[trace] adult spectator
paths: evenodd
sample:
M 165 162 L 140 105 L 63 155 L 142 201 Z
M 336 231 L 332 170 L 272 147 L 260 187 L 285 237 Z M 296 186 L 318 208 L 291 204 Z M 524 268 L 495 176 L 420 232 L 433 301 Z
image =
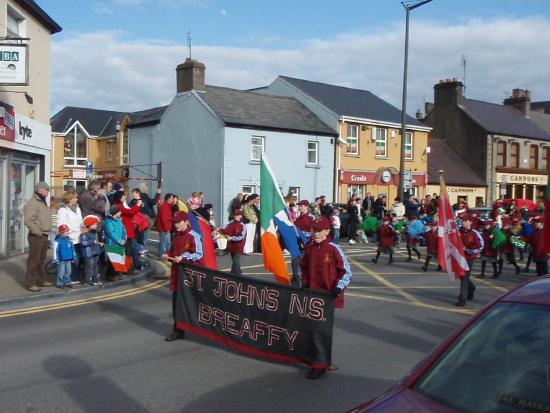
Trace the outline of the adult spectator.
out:
M 79 244 L 82 225 L 83 223 L 83 219 L 81 211 L 78 205 L 78 197 L 75 191 L 68 191 L 64 193 L 62 200 L 63 202 L 57 213 L 58 225 L 66 225 L 69 229 L 69 237 L 75 247 L 75 262 L 71 276 L 71 281 L 77 281 L 81 278 L 79 273 L 81 257 Z
M 330 220 L 330 218 L 332 214 L 332 209 L 331 205 L 326 203 L 326 195 L 322 195 L 318 198 L 320 198 L 319 206 L 322 217 L 323 216 Z
M 83 191 L 79 198 L 79 202 L 81 211 L 83 216 L 94 215 L 101 219 L 105 218 L 105 199 L 102 192 L 98 181 L 91 181 L 88 186 L 88 191 Z
M 174 201 L 174 194 L 169 193 L 164 196 L 164 202 L 159 206 L 157 218 L 156 225 L 159 235 L 159 257 L 166 253 L 170 248 L 170 237 L 173 225 L 172 216 L 173 218 L 173 211 L 172 209 Z
M 127 237 L 127 241 L 125 245 L 126 255 L 131 256 L 132 257 L 133 265 L 132 274 L 137 274 L 141 269 L 138 248 L 136 244 L 135 235 L 136 237 L 133 221 L 132 223 L 133 218 L 139 211 L 142 203 L 141 198 L 137 200 L 135 205 L 131 208 L 127 206 L 126 202 L 127 196 L 125 192 L 119 191 L 115 193 L 113 199 L 115 205 L 121 210 L 122 222 L 126 230 Z
M 420 214 L 420 211 L 421 205 L 417 198 L 416 198 L 412 195 L 408 195 L 405 201 L 404 202 L 405 210 L 405 214 L 407 218 L 409 220 L 414 217 L 414 218 L 418 218 Z
M 374 198 L 369 191 L 366 195 L 362 202 L 362 207 L 364 215 L 365 217 L 368 213 L 368 211 L 372 211 L 373 209 L 375 200 L 374 199 Z
M 156 218 L 156 213 L 154 207 L 159 202 L 162 190 L 161 188 L 157 188 L 156 192 L 154 197 L 150 197 L 148 193 L 149 189 L 147 183 L 141 183 L 138 187 L 140 191 L 140 198 L 142 201 L 140 212 L 148 219 L 149 223 L 148 229 L 144 231 L 143 236 L 143 243 L 145 248 L 147 248 L 148 241 L 151 227 Z
M 401 201 L 400 197 L 395 197 L 394 202 L 391 207 L 392 211 L 392 213 L 395 217 L 398 220 L 402 220 L 405 215 L 405 208 L 402 202 Z
M 360 220 L 360 212 L 361 198 L 356 198 L 351 200 L 348 207 L 349 237 L 348 241 L 350 245 L 356 243 L 355 237 L 356 238 Z
M 42 287 L 49 287 L 54 285 L 50 282 L 45 280 L 45 264 L 49 241 L 48 237 L 51 231 L 52 225 L 52 219 L 50 209 L 46 202 L 50 187 L 47 183 L 42 181 L 35 184 L 35 191 L 33 195 L 27 202 L 24 208 L 24 223 L 28 228 L 29 232 L 28 236 L 29 248 L 27 264 L 26 281 L 27 289 L 34 292 L 40 291 Z
M 385 195 L 381 195 L 375 200 L 374 205 L 372 210 L 375 217 L 376 216 L 381 221 L 386 214 L 387 212 L 386 196 Z
M 259 216 L 257 215 L 253 205 L 255 200 L 260 197 L 256 194 L 251 194 L 247 199 L 248 202 L 243 206 L 243 222 L 246 226 L 246 239 L 244 248 L 243 253 L 246 255 L 250 255 L 254 250 L 254 244 L 256 232 L 256 226 L 259 222 Z
M 432 197 L 428 193 L 425 197 L 425 210 L 427 215 L 431 217 L 437 214 L 437 207 L 435 206 Z
M 261 227 L 260 216 L 261 218 L 260 211 L 260 197 L 258 194 L 257 197 L 253 200 L 252 205 L 252 207 L 257 217 L 256 230 L 256 241 L 255 252 L 261 253 Z
M 228 207 L 229 221 L 233 220 L 234 215 L 234 211 L 239 210 L 240 210 L 242 205 L 243 195 L 242 193 L 238 193 L 231 201 Z
M 105 216 L 109 216 L 109 211 L 111 204 L 111 202 L 109 198 L 109 195 L 112 191 L 112 182 L 102 181 L 100 184 L 100 190 L 99 192 L 103 197 L 105 201 L 105 207 L 104 205 L 105 212 Z
M 121 184 L 117 182 L 116 182 L 111 186 L 111 190 L 107 192 L 107 194 L 110 205 L 112 205 L 114 204 L 114 200 L 113 198 L 115 193 L 124 190 Z

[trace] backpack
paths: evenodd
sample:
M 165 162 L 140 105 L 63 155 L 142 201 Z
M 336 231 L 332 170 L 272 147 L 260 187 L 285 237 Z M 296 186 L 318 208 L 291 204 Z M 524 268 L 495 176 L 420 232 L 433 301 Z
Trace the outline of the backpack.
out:
M 132 219 L 132 223 L 134 224 L 137 231 L 142 232 L 143 232 L 149 228 L 149 221 L 147 217 L 143 214 L 141 213 L 137 213 Z

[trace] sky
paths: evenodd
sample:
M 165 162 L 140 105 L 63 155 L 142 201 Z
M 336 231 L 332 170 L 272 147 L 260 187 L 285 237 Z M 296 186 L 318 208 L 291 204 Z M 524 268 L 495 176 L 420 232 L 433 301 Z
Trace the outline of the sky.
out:
M 206 65 L 206 83 L 214 85 L 245 89 L 267 85 L 280 75 L 369 90 L 400 109 L 402 96 L 405 12 L 399 0 L 255 0 L 49 0 L 36 1 L 64 30 L 52 37 L 52 115 L 67 105 L 122 111 L 135 111 L 168 104 L 176 93 L 175 67 L 189 56 L 186 33 L 191 32 L 191 55 Z M 500 104 L 516 88 L 531 89 L 533 101 L 550 100 L 550 0 L 434 0 L 410 12 L 410 33 L 407 112 L 412 115 L 428 101 L 433 101 L 433 85 L 441 79 L 464 78 L 463 56 L 466 61 L 466 97 Z

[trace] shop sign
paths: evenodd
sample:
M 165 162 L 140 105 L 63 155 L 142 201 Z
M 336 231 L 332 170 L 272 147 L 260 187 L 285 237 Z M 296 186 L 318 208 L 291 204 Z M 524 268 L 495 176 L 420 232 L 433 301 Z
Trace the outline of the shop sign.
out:
M 348 171 L 344 170 L 340 170 L 339 179 L 340 183 L 352 184 L 359 185 L 365 185 L 374 183 L 374 173 L 372 172 Z
M 28 45 L 6 44 L 0 44 L 0 85 L 28 85 L 28 61 L 27 57 L 28 53 Z
M 15 114 L 13 106 L 3 102 L 0 102 L 0 139 L 8 140 L 11 141 L 15 141 Z
M 85 169 L 72 169 L 72 178 L 79 179 L 86 179 L 87 176 L 86 171 Z
M 25 145 L 30 145 L 44 149 L 51 150 L 51 129 L 50 125 L 43 123 L 31 118 L 22 115 L 18 113 L 15 113 L 15 142 Z
M 546 175 L 539 175 L 517 174 L 497 174 L 497 182 L 501 184 L 522 184 L 541 185 L 546 185 L 548 180 Z

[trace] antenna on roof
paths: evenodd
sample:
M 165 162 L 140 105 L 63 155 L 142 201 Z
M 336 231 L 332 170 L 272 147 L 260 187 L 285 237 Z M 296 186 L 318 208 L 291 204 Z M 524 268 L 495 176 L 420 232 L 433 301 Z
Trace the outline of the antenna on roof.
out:
M 466 93 L 466 68 L 467 64 L 466 55 L 462 55 L 461 58 L 461 63 L 463 67 L 463 90 L 464 96 Z
M 192 45 L 191 32 L 192 31 L 188 30 L 187 35 L 187 44 L 189 51 L 189 59 L 193 58 L 192 57 Z

